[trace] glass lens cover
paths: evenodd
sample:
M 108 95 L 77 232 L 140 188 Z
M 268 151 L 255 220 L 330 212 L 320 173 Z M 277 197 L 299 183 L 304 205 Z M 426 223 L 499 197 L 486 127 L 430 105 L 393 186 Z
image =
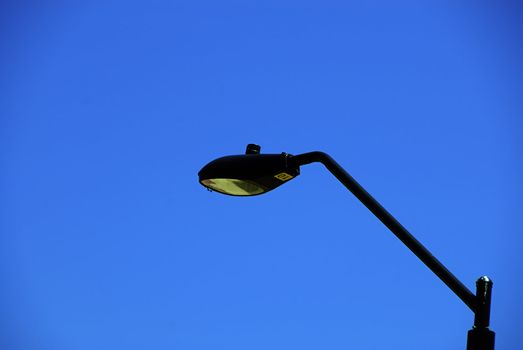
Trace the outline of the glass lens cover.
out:
M 200 181 L 203 185 L 215 191 L 231 195 L 240 196 L 244 196 L 257 195 L 262 193 L 266 191 L 266 189 L 255 183 L 251 181 L 242 180 L 236 179 L 219 178 L 215 179 L 207 179 Z

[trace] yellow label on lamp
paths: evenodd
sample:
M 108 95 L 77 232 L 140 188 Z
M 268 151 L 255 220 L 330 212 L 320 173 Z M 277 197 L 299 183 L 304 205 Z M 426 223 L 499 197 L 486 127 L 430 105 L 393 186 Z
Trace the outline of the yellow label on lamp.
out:
M 283 172 L 273 176 L 276 178 L 282 181 L 286 181 L 293 178 L 290 174 Z

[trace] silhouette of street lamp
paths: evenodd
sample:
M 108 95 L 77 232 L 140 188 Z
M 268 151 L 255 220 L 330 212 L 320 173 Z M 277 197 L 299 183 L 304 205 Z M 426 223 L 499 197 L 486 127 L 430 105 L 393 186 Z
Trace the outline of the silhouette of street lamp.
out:
M 480 277 L 476 282 L 476 291 L 475 295 L 464 285 L 412 235 L 332 158 L 328 154 L 321 152 L 311 152 L 298 155 L 283 154 L 260 154 L 260 145 L 248 144 L 245 155 L 238 155 L 222 157 L 211 162 L 202 168 L 198 174 L 200 183 L 210 190 L 233 196 L 250 196 L 262 194 L 270 191 L 294 178 L 300 174 L 300 166 L 316 162 L 320 162 L 351 192 L 398 238 L 433 272 L 474 312 L 474 326 L 468 331 L 467 344 L 467 350 L 494 350 L 495 334 L 489 327 L 492 281 L 486 276 Z

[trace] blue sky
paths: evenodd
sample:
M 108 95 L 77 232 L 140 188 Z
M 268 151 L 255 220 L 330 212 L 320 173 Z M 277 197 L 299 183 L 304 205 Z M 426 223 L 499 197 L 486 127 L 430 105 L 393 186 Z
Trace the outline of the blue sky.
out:
M 473 314 L 333 177 L 318 164 L 303 167 L 300 176 L 268 195 L 238 199 L 208 192 L 196 182 L 198 169 L 216 157 L 243 152 L 247 143 L 259 143 L 265 153 L 327 151 L 471 289 L 479 276 L 486 274 L 494 280 L 491 326 L 497 334 L 497 349 L 512 349 L 522 343 L 523 303 L 522 215 L 523 211 L 522 150 L 523 75 L 522 6 L 468 2 L 412 2 L 174 1 L 131 2 L 114 0 L 76 4 L 4 5 L 0 17 L 0 167 L 0 342 L 5 350 L 155 349 L 204 350 L 311 349 L 464 349 Z

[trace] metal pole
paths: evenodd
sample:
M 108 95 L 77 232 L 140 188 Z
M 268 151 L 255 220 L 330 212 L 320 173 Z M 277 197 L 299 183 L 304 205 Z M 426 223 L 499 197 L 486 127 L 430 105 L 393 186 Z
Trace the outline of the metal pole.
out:
M 293 156 L 288 160 L 295 166 L 305 165 L 314 162 L 320 162 L 351 192 L 399 239 L 433 272 L 468 306 L 475 313 L 474 328 L 468 332 L 467 350 L 494 350 L 494 332 L 488 329 L 489 324 L 492 281 L 486 276 L 481 277 L 477 282 L 477 291 L 476 296 L 464 285 L 404 227 L 383 207 L 351 176 L 333 159 L 328 154 L 321 152 L 312 152 Z
M 473 329 L 468 331 L 467 346 L 467 350 L 493 350 L 495 341 L 495 333 L 489 329 L 489 325 L 491 301 L 491 297 L 493 282 L 486 276 L 481 276 L 476 282 L 476 309 Z

